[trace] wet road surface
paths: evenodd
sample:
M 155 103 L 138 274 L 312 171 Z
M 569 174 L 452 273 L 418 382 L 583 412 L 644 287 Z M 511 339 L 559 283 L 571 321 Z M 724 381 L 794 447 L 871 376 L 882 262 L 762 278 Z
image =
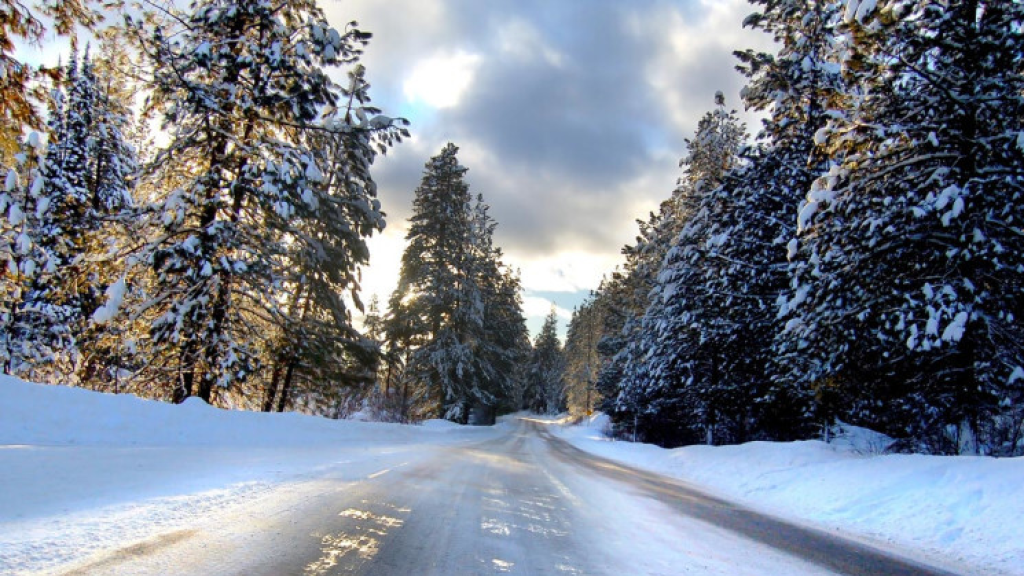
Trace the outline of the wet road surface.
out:
M 589 455 L 550 435 L 542 424 L 520 419 L 507 427 L 508 433 L 470 445 L 425 446 L 414 453 L 399 451 L 379 470 L 357 481 L 325 475 L 288 485 L 210 518 L 191 529 L 174 531 L 93 558 L 62 574 L 340 575 L 614 575 L 848 575 L 949 576 L 953 574 L 819 531 L 788 524 L 700 492 L 686 484 Z

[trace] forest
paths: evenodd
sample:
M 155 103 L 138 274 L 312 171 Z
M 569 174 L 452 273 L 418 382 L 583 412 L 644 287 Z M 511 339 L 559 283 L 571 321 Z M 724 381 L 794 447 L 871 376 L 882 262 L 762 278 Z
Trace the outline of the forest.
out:
M 524 319 L 521 278 L 493 238 L 497 223 L 483 194 L 470 189 L 456 143 L 449 143 L 425 162 L 414 200 L 397 288 L 385 304 L 360 299 L 361 274 L 371 257 L 366 240 L 384 229 L 385 216 L 371 172 L 374 162 L 411 135 L 409 122 L 374 107 L 361 57 L 373 36 L 354 22 L 334 29 L 315 0 L 194 0 L 184 9 L 146 1 L 114 23 L 102 17 L 124 4 L 113 0 L 78 0 L 33 4 L 0 0 L 0 159 L 5 171 L 0 210 L 0 357 L 5 375 L 182 403 L 191 396 L 230 409 L 305 412 L 337 418 L 361 412 L 377 420 L 407 422 L 436 417 L 482 425 L 515 410 L 610 414 L 618 437 L 670 446 L 824 437 L 844 423 L 871 428 L 896 439 L 893 450 L 945 454 L 1024 455 L 1024 209 L 1024 4 L 982 0 L 754 0 L 744 25 L 774 38 L 776 53 L 737 50 L 736 66 L 746 79 L 742 105 L 764 119 L 751 135 L 716 87 L 708 86 L 709 105 L 680 160 L 681 176 L 658 210 L 639 220 L 636 241 L 621 250 L 624 260 L 574 313 L 563 346 L 554 310 L 532 343 Z M 73 49 L 57 69 L 36 69 L 17 59 L 14 41 L 39 41 L 46 33 L 70 36 Z M 95 39 L 82 47 L 78 29 Z
M 748 78 L 743 105 L 766 114 L 753 145 L 720 93 L 690 141 L 678 186 L 655 213 L 640 221 L 636 242 L 622 249 L 625 260 L 575 313 L 566 345 L 568 403 L 574 414 L 601 409 L 612 415 L 620 435 L 669 446 L 823 437 L 841 422 L 879 430 L 895 439 L 894 450 L 946 454 L 1024 454 L 1024 382 L 1022 177 L 1024 173 L 1022 4 L 984 1 L 794 2 L 762 0 L 744 23 L 774 37 L 778 54 L 736 51 L 737 67 Z

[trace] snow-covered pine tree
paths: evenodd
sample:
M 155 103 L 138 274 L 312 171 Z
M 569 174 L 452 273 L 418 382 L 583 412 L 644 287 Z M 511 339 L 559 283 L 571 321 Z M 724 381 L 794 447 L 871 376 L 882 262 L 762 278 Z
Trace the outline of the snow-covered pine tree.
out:
M 134 150 L 126 143 L 123 131 L 131 122 L 131 111 L 127 104 L 115 101 L 103 87 L 106 82 L 97 76 L 88 49 L 80 61 L 74 53 L 66 69 L 65 88 L 56 90 L 54 96 L 58 104 L 51 115 L 49 141 L 47 152 L 45 192 L 49 200 L 49 209 L 41 219 L 39 237 L 55 259 L 57 270 L 43 282 L 38 282 L 27 298 L 26 305 L 49 312 L 39 318 L 51 336 L 51 349 L 62 352 L 54 358 L 61 362 L 50 370 L 65 382 L 78 365 L 78 376 L 85 380 L 104 380 L 103 367 L 97 365 L 108 360 L 100 350 L 98 330 L 88 320 L 100 305 L 103 293 L 115 281 L 113 268 L 105 255 L 117 223 L 133 205 L 132 183 L 137 167 Z
M 489 216 L 489 207 L 484 201 L 482 195 L 478 195 L 473 206 L 473 229 L 472 244 L 474 257 L 476 261 L 476 280 L 480 288 L 483 307 L 483 323 L 477 352 L 485 378 L 482 384 L 496 400 L 492 405 L 487 406 L 486 414 L 480 412 L 484 420 L 491 422 L 495 410 L 508 410 L 519 409 L 519 404 L 512 401 L 520 392 L 524 385 L 525 372 L 523 368 L 529 357 L 530 347 L 529 335 L 522 309 L 520 277 L 502 261 L 502 250 L 494 245 L 493 236 L 497 223 Z
M 267 203 L 267 226 L 285 233 L 289 249 L 274 277 L 280 278 L 290 304 L 286 307 L 269 306 L 268 314 L 280 315 L 275 322 L 280 334 L 266 396 L 277 396 L 276 407 L 281 412 L 293 396 L 302 396 L 301 403 L 310 411 L 333 414 L 334 408 L 367 392 L 374 380 L 379 351 L 377 344 L 354 329 L 349 303 L 362 310 L 359 292 L 359 269 L 370 261 L 366 238 L 384 227 L 384 217 L 370 172 L 374 158 L 407 133 L 401 123 L 384 116 L 370 102 L 364 67 L 359 64 L 349 71 L 349 85 L 341 92 L 345 104 L 323 130 L 310 130 L 303 141 L 316 164 L 305 166 L 308 176 L 321 169 L 324 173 L 305 190 L 312 202 L 295 203 L 295 213 L 283 214 Z M 282 174 L 282 189 L 293 176 Z
M 606 398 L 602 408 L 611 418 L 618 433 L 637 439 L 660 441 L 656 436 L 645 437 L 644 432 L 657 432 L 659 427 L 651 424 L 658 420 L 656 411 L 646 411 L 647 393 L 651 382 L 647 352 L 653 341 L 664 310 L 657 289 L 657 276 L 666 255 L 679 234 L 684 213 L 683 198 L 690 188 L 680 184 L 669 199 L 662 203 L 657 214 L 651 213 L 647 222 L 638 220 L 639 232 L 634 245 L 624 247 L 627 309 L 617 346 L 612 346 L 614 334 L 606 343 L 610 360 L 598 377 L 598 389 Z
M 527 389 L 533 391 L 532 398 L 528 399 L 531 409 L 538 413 L 549 414 L 556 414 L 564 409 L 566 400 L 565 381 L 565 359 L 557 331 L 558 319 L 556 311 L 553 307 L 542 326 L 541 332 L 536 337 L 530 362 L 529 373 L 531 384 Z
M 883 0 L 876 3 L 849 0 L 845 16 L 850 46 L 844 66 L 858 92 L 847 113 L 838 114 L 820 135 L 837 157 L 838 163 L 815 184 L 799 211 L 799 241 L 791 296 L 783 306 L 788 322 L 779 347 L 795 365 L 794 380 L 806 388 L 830 382 L 853 400 L 843 411 L 856 423 L 873 425 L 903 440 L 902 447 L 945 453 L 976 451 L 1019 455 L 1024 355 L 1021 313 L 1024 302 L 1024 235 L 1020 234 L 1024 175 L 1024 76 L 1022 70 L 1024 5 L 1017 2 L 966 0 L 960 2 Z
M 824 170 L 827 157 L 814 143 L 814 134 L 826 123 L 826 111 L 839 106 L 844 92 L 834 43 L 838 9 L 833 1 L 758 0 L 761 10 L 747 18 L 744 24 L 771 34 L 779 47 L 777 54 L 738 52 L 741 71 L 750 79 L 742 94 L 747 108 L 767 113 L 757 146 L 745 149 L 743 165 L 727 173 L 720 186 L 701 199 L 711 214 L 700 272 L 704 295 L 696 320 L 700 327 L 699 341 L 720 355 L 712 374 L 724 382 L 731 410 L 729 433 L 722 441 L 741 441 L 752 438 L 794 438 L 805 433 L 802 416 L 810 402 L 773 378 L 773 340 L 780 327 L 775 304 L 788 287 L 787 244 L 796 232 L 792 209 L 806 193 L 814 179 Z
M 54 78 L 53 71 L 35 69 L 14 56 L 18 39 L 29 44 L 38 44 L 50 30 L 61 36 L 70 36 L 75 43 L 78 26 L 92 28 L 103 19 L 98 9 L 122 4 L 122 0 L 62 0 L 58 2 L 43 2 L 29 3 L 18 0 L 0 0 L 0 13 L 3 17 L 0 21 L 0 160 L 5 165 L 13 166 L 14 156 L 20 149 L 22 127 L 42 128 L 42 119 L 36 108 L 37 102 L 47 100 L 39 86 L 33 86 L 41 71 Z
M 134 312 L 152 315 L 150 367 L 167 366 L 174 382 L 173 399 L 180 402 L 195 392 L 208 402 L 215 387 L 229 387 L 250 377 L 265 360 L 261 349 L 278 350 L 265 319 L 311 318 L 314 297 L 285 285 L 295 278 L 281 273 L 310 242 L 336 245 L 342 260 L 322 266 L 337 266 L 337 273 L 319 269 L 316 274 L 339 274 L 328 283 L 334 288 L 351 280 L 354 267 L 366 259 L 358 240 L 380 225 L 372 184 L 365 177 L 367 141 L 382 133 L 397 137 L 393 120 L 382 116 L 368 117 L 362 104 L 348 109 L 354 117 L 344 119 L 345 102 L 342 93 L 326 74 L 325 68 L 355 65 L 370 35 L 350 24 L 343 33 L 330 26 L 314 0 L 272 1 L 193 0 L 185 16 L 149 30 L 141 21 L 128 22 L 153 69 L 152 104 L 161 111 L 171 142 L 152 162 L 151 179 L 167 176 L 178 185 L 163 195 L 155 209 L 158 234 L 146 253 L 154 275 L 151 298 Z M 328 151 L 315 144 L 313 133 L 344 139 L 347 153 L 358 160 L 334 181 L 325 171 L 336 166 Z M 343 238 L 325 238 L 308 230 L 327 210 L 352 228 Z M 339 331 L 348 333 L 346 316 L 336 300 L 324 309 Z M 270 222 L 291 224 L 284 229 Z
M 29 376 L 33 366 L 48 359 L 49 351 L 34 344 L 41 339 L 34 336 L 37 326 L 35 310 L 26 309 L 23 304 L 26 295 L 37 281 L 56 271 L 55 260 L 40 242 L 38 235 L 40 215 L 47 213 L 49 200 L 44 191 L 44 173 L 45 161 L 43 140 L 38 133 L 32 132 L 21 144 L 21 151 L 14 156 L 14 164 L 6 170 L 0 202 L 0 258 L 3 262 L 3 270 L 0 274 L 0 361 L 4 373 Z
M 479 280 L 480 263 L 474 252 L 474 224 L 472 199 L 464 176 L 467 169 L 457 161 L 458 147 L 450 143 L 426 163 L 422 182 L 415 192 L 414 209 L 407 238 L 408 244 L 403 254 L 399 285 L 391 299 L 389 343 L 404 342 L 409 350 L 404 376 L 414 379 L 426 392 L 427 411 L 454 421 L 466 422 L 473 405 L 494 406 L 497 400 L 484 382 L 490 375 L 476 352 L 481 341 L 484 328 L 484 302 Z
M 503 396 L 498 410 L 510 412 L 522 409 L 527 383 L 527 366 L 532 348 L 523 310 L 521 277 L 518 272 L 505 265 L 499 257 L 496 275 L 485 281 L 486 304 L 485 317 L 488 339 L 487 361 L 499 378 L 499 390 Z
M 564 380 L 565 384 L 567 410 L 574 416 L 590 415 L 603 399 L 597 390 L 597 379 L 605 360 L 598 351 L 599 345 L 610 330 L 606 325 L 606 307 L 610 299 L 621 296 L 613 290 L 622 283 L 612 283 L 623 277 L 616 271 L 613 275 L 613 280 L 602 282 L 597 291 L 591 293 L 588 299 L 575 309 L 568 327 L 563 353 L 565 360 Z M 619 336 L 619 330 L 610 329 L 614 338 Z
M 20 293 L 20 299 L 10 304 L 16 308 L 17 326 L 12 337 L 20 342 L 19 348 L 33 353 L 14 363 L 24 375 L 28 369 L 34 379 L 70 382 L 79 362 L 84 340 L 89 340 L 88 318 L 98 305 L 98 299 L 106 287 L 98 257 L 104 251 L 105 218 L 130 204 L 129 180 L 134 164 L 132 153 L 120 137 L 119 127 L 123 122 L 99 88 L 88 53 L 82 60 L 75 53 L 63 71 L 63 79 L 53 92 L 45 161 L 41 165 L 33 213 L 22 222 L 23 235 L 45 254 L 48 261 L 47 272 L 36 274 Z M 106 202 L 97 210 L 97 200 L 116 195 L 116 201 Z M 108 169 L 113 162 L 118 170 Z
M 651 304 L 653 317 L 647 324 L 650 330 L 646 359 L 652 379 L 647 386 L 647 412 L 667 424 L 668 429 L 659 436 L 667 443 L 720 442 L 738 434 L 745 424 L 737 414 L 740 383 L 730 380 L 725 373 L 732 355 L 727 340 L 718 338 L 720 325 L 729 322 L 726 303 L 709 290 L 706 273 L 716 257 L 716 250 L 725 240 L 720 229 L 726 198 L 718 193 L 728 173 L 739 165 L 739 152 L 746 133 L 735 112 L 726 109 L 723 95 L 719 92 L 715 96 L 716 108 L 701 120 L 694 138 L 688 142 L 689 152 L 682 162 L 686 169 L 681 185 L 687 192 L 681 195 L 685 212 L 682 231 L 667 255 L 658 274 L 656 291 Z M 725 438 L 715 438 L 720 432 Z
M 365 398 L 365 405 L 372 412 L 374 421 L 391 422 L 401 421 L 401 416 L 403 409 L 400 402 L 401 398 L 397 390 L 392 388 L 392 380 L 389 373 L 391 366 L 391 361 L 386 349 L 386 320 L 377 294 L 373 294 L 366 308 L 362 321 L 365 337 L 375 344 L 380 353 L 376 358 L 373 365 L 375 379 L 372 388 Z

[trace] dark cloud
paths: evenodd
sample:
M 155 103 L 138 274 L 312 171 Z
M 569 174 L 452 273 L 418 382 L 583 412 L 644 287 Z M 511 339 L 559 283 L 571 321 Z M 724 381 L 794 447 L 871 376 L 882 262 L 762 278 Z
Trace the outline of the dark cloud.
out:
M 621 244 L 633 239 L 634 220 L 669 195 L 678 174 L 677 162 L 700 117 L 712 106 L 715 90 L 724 90 L 732 107 L 742 108 L 737 95 L 743 79 L 734 71 L 733 49 L 768 46 L 766 40 L 739 30 L 742 17 L 753 9 L 737 1 L 599 0 L 576 1 L 514 0 L 362 0 L 326 5 L 336 24 L 355 17 L 376 36 L 365 56 L 376 102 L 390 113 L 408 112 L 416 141 L 390 153 L 375 169 L 390 222 L 409 217 L 413 190 L 419 182 L 424 162 L 448 140 L 460 145 L 473 190 L 485 195 L 499 224 L 498 240 L 521 260 L 570 249 L 616 254 Z M 472 80 L 456 106 L 435 110 L 416 109 L 406 100 L 402 85 L 419 63 L 435 54 L 470 54 L 478 58 Z

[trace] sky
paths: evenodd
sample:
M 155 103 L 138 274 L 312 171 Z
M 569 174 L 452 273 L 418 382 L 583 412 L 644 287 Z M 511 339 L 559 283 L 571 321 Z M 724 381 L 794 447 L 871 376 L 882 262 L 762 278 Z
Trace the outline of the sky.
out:
M 770 37 L 741 25 L 755 7 L 744 0 L 356 0 L 320 0 L 330 22 L 339 29 L 354 21 L 374 35 L 363 57 L 373 101 L 386 115 L 408 118 L 412 136 L 375 162 L 373 173 L 388 223 L 385 231 L 371 240 L 371 265 L 363 273 L 363 302 L 376 293 L 383 304 L 395 287 L 414 191 L 422 178 L 424 164 L 448 142 L 456 143 L 472 194 L 483 194 L 498 225 L 494 240 L 505 252 L 505 261 L 522 272 L 524 308 L 532 335 L 538 333 L 544 318 L 555 305 L 563 336 L 572 311 L 622 260 L 621 247 L 635 241 L 637 223 L 669 196 L 681 171 L 678 164 L 701 116 L 713 107 L 715 91 L 721 91 L 754 133 L 758 117 L 743 110 L 739 94 L 745 80 L 735 69 L 734 49 L 772 50 Z M 52 63 L 67 50 L 65 42 L 54 40 L 24 59 Z M 337 70 L 335 76 L 342 83 L 346 70 Z
M 713 107 L 715 92 L 721 90 L 754 133 L 757 117 L 744 111 L 738 94 L 745 80 L 735 69 L 734 49 L 771 49 L 769 37 L 741 26 L 754 7 L 744 0 L 388 0 L 342 0 L 321 3 L 333 25 L 340 27 L 353 20 L 374 36 L 363 57 L 374 101 L 386 114 L 410 119 L 412 137 L 377 161 L 374 172 L 388 219 L 387 231 L 371 243 L 372 264 L 363 277 L 365 299 L 376 292 L 384 303 L 395 285 L 414 191 L 422 178 L 424 163 L 448 142 L 457 144 L 472 193 L 483 193 L 498 224 L 495 242 L 503 248 L 508 263 L 522 270 L 524 308 L 534 335 L 554 303 L 564 329 L 572 310 L 622 261 L 621 246 L 635 241 L 637 223 L 669 196 L 681 171 L 678 164 L 701 116 Z

